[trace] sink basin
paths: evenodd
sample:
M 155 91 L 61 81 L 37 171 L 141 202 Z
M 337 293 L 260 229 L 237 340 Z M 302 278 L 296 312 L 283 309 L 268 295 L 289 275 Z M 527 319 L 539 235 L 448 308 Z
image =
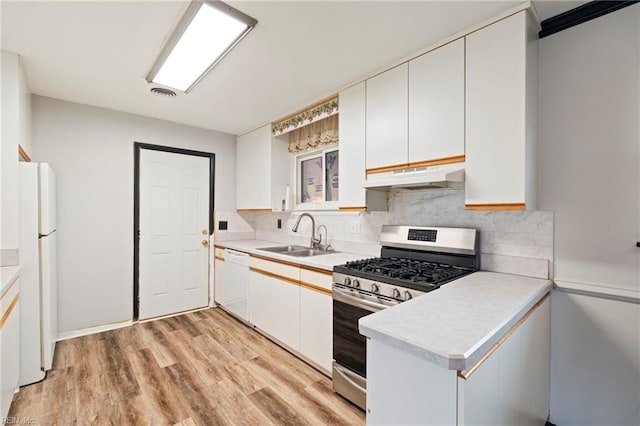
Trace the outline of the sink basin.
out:
M 278 246 L 272 247 L 258 248 L 258 250 L 262 250 L 277 253 L 282 253 L 287 254 L 293 252 L 299 251 L 310 250 L 308 247 L 293 245 L 289 245 L 285 246 Z
M 336 251 L 330 250 L 329 251 L 317 249 L 312 249 L 308 247 L 293 245 L 289 245 L 285 246 L 278 246 L 272 247 L 258 248 L 258 250 L 268 251 L 275 253 L 284 254 L 297 257 L 305 257 L 321 255 L 326 254 L 337 253 Z
M 306 248 L 303 250 L 286 253 L 292 256 L 301 257 L 314 256 L 326 254 L 337 253 L 337 252 L 332 250 L 326 251 L 327 250 L 314 249 Z

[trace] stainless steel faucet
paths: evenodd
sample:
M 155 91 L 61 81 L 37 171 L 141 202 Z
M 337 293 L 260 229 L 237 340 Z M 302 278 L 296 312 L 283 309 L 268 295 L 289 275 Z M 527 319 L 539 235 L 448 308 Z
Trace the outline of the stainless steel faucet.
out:
M 323 224 L 317 227 L 319 237 L 319 241 L 318 245 L 321 250 L 328 251 L 331 247 L 331 246 L 328 241 L 328 232 L 327 227 Z M 324 228 L 325 232 L 325 243 L 323 246 L 322 241 L 322 236 L 321 229 Z
M 305 212 L 300 215 L 293 228 L 292 229 L 293 232 L 297 232 L 300 223 L 302 218 L 306 216 L 307 217 L 312 221 L 311 235 L 310 248 L 313 249 L 319 248 L 318 247 L 320 243 L 320 239 L 316 239 L 315 232 L 316 227 L 315 224 L 315 220 L 311 214 Z

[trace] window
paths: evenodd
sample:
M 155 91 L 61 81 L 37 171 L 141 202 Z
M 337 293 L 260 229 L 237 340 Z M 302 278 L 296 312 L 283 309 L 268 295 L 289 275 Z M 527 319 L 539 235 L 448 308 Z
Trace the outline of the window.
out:
M 337 202 L 339 199 L 339 152 L 337 146 L 336 146 L 296 156 L 297 182 L 297 204 L 328 202 Z

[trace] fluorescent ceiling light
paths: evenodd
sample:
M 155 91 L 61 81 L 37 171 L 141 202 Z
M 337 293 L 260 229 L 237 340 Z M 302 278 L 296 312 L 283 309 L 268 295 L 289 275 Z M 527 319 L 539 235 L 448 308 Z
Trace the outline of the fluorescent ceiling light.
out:
M 257 24 L 256 20 L 219 1 L 207 1 L 192 2 L 147 77 L 147 81 L 188 92 Z

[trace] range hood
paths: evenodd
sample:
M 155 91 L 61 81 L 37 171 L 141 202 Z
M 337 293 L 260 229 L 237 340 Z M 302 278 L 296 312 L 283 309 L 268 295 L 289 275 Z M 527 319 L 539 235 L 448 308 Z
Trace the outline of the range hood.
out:
M 445 164 L 433 166 L 410 168 L 380 173 L 374 173 L 368 175 L 363 187 L 367 189 L 382 190 L 388 190 L 394 188 L 401 188 L 416 189 L 433 187 L 437 188 L 450 187 L 461 187 L 464 181 L 464 175 L 465 162 L 459 162 L 457 163 Z

